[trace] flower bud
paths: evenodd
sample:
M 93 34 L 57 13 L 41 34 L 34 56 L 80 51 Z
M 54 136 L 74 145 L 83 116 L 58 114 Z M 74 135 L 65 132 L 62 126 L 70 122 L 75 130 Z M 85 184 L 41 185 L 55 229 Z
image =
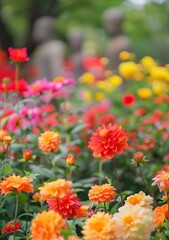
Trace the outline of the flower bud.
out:
M 12 137 L 8 135 L 6 135 L 2 138 L 4 139 L 2 140 L 5 145 L 10 145 L 13 141 Z
M 28 160 L 30 160 L 32 157 L 32 151 L 30 150 L 24 150 L 23 155 L 23 159 Z
M 75 159 L 72 154 L 68 154 L 66 159 L 66 163 L 69 165 L 74 165 L 75 163 Z
M 144 159 L 144 153 L 142 152 L 137 152 L 133 154 L 133 160 L 138 163 L 142 162 Z

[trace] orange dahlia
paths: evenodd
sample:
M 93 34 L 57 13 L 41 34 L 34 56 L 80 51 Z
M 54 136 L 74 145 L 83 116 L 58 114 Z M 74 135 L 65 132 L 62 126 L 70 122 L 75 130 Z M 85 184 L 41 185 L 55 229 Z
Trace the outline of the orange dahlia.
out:
M 64 197 L 59 199 L 57 198 L 51 199 L 47 201 L 49 208 L 49 210 L 52 210 L 59 213 L 64 219 L 73 219 L 74 216 L 76 216 L 76 210 L 80 208 L 82 205 L 77 196 L 77 194 L 73 194 L 70 190 Z
M 33 186 L 30 182 L 34 181 L 33 180 L 32 178 L 17 176 L 14 173 L 13 175 L 5 178 L 4 180 L 0 181 L 0 188 L 1 194 L 8 194 L 12 192 L 13 191 L 20 192 L 24 192 L 28 193 L 33 192 Z
M 156 207 L 154 210 L 154 214 L 153 217 L 155 225 L 158 227 L 162 226 L 164 223 L 165 219 L 168 219 L 168 204 L 164 204 L 164 205 Z
M 45 131 L 45 132 L 41 134 L 38 140 L 38 144 L 40 149 L 44 152 L 48 154 L 51 152 L 57 152 L 60 144 L 60 136 L 57 132 L 51 131 Z
M 89 142 L 89 148 L 94 151 L 93 152 L 94 157 L 101 157 L 103 161 L 113 158 L 115 153 L 116 153 L 120 154 L 124 152 L 122 151 L 128 147 L 127 141 L 128 139 L 126 135 L 123 130 L 121 125 L 117 125 L 117 124 L 112 125 L 110 122 L 106 127 L 104 124 L 95 131 L 92 135 Z
M 44 211 L 41 213 L 37 214 L 36 218 L 34 219 L 33 219 L 31 227 L 31 236 L 32 240 L 58 240 L 61 236 L 60 232 L 65 226 L 65 220 L 57 213 L 53 211 Z
M 104 184 L 102 185 L 96 185 L 90 188 L 92 189 L 89 190 L 88 197 L 89 195 L 89 200 L 92 202 L 98 202 L 96 203 L 105 202 L 109 202 L 115 199 L 116 195 L 115 188 L 109 184 Z
M 83 228 L 82 232 L 84 236 L 83 239 L 86 240 L 115 240 L 114 233 L 115 232 L 114 225 L 112 218 L 112 215 L 102 212 L 97 212 L 96 214 L 92 215 L 92 217 L 87 219 L 83 227 Z
M 64 179 L 60 179 L 50 182 L 45 182 L 43 186 L 41 187 L 39 187 L 40 199 L 43 200 L 48 200 L 52 199 L 57 198 L 59 199 L 64 197 L 70 190 L 72 185 L 72 183 L 71 181 L 67 181 Z

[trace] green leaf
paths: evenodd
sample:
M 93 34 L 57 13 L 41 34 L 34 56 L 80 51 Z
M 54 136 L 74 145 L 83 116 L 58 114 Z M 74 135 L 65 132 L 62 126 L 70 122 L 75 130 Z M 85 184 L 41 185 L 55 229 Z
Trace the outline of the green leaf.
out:
M 10 166 L 8 166 L 4 168 L 3 173 L 4 176 L 8 175 L 9 173 L 13 171 L 13 168 Z

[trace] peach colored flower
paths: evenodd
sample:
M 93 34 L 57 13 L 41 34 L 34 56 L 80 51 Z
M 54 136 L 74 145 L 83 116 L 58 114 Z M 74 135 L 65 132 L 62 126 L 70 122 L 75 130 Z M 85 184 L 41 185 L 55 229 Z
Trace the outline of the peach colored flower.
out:
M 83 237 L 84 240 L 115 240 L 114 231 L 115 233 L 114 223 L 112 219 L 112 215 L 109 214 L 104 212 L 97 212 L 96 214 L 92 215 L 92 217 L 87 219 L 84 224 L 82 232 L 84 236 Z
M 155 225 L 157 226 L 155 227 L 161 227 L 164 223 L 165 219 L 168 219 L 168 204 L 164 204 L 164 205 L 156 207 L 154 210 L 154 217 L 153 215 Z
M 120 210 L 116 213 L 115 213 L 113 217 L 115 229 L 115 233 L 116 239 L 121 240 L 149 240 L 151 232 L 154 230 L 155 226 L 153 220 L 153 211 L 150 209 L 139 206 L 141 205 L 136 205 L 126 204 L 122 207 L 118 209 Z
M 132 195 L 129 196 L 125 202 L 126 203 L 133 205 L 140 205 L 141 207 L 153 209 L 152 208 L 151 204 L 153 204 L 153 199 L 152 197 L 148 195 L 147 197 L 144 192 L 140 191 L 139 193 Z
M 32 178 L 17 176 L 14 174 L 11 176 L 7 177 L 3 180 L 0 181 L 0 186 L 1 194 L 8 194 L 12 192 L 13 191 L 20 192 L 24 192 L 28 193 L 33 192 L 33 186 L 30 182 L 34 181 L 33 180 Z
M 102 185 L 98 185 L 92 186 L 88 193 L 89 199 L 92 202 L 98 202 L 96 203 L 105 202 L 109 202 L 115 199 L 116 197 L 116 191 L 115 193 L 116 189 L 114 187 L 109 184 L 104 184 Z
M 45 132 L 41 134 L 38 140 L 38 144 L 40 149 L 44 152 L 48 154 L 51 152 L 57 152 L 60 144 L 60 136 L 57 132 L 51 131 L 45 131 Z
M 154 178 L 153 177 L 154 183 L 153 181 L 152 185 L 157 185 L 161 193 L 163 191 L 168 191 L 169 189 L 169 170 L 167 169 L 165 170 L 158 171 Z
M 56 240 L 60 239 L 61 235 L 60 233 L 63 228 L 64 228 L 66 223 L 65 222 L 63 218 L 58 214 L 60 213 L 56 213 L 53 211 L 44 211 L 41 213 L 37 214 L 37 216 L 33 219 L 31 227 L 31 236 L 32 240 Z
M 71 181 L 67 181 L 64 179 L 60 179 L 50 182 L 45 182 L 43 186 L 41 187 L 39 187 L 40 199 L 43 200 L 48 200 L 52 199 L 57 198 L 61 199 L 62 198 L 70 191 L 72 184 L 72 182 Z
M 106 159 L 110 159 L 114 157 L 114 154 L 118 153 L 119 154 L 123 153 L 123 150 L 127 148 L 128 147 L 127 140 L 128 140 L 126 135 L 124 132 L 124 131 L 121 126 L 116 124 L 112 125 L 110 122 L 106 127 L 104 124 L 95 131 L 92 135 L 89 142 L 89 147 L 92 151 L 93 149 L 93 156 L 96 157 L 101 157 L 104 162 Z
M 82 239 L 77 236 L 72 236 L 74 235 L 70 236 L 69 235 L 68 240 L 79 240 Z

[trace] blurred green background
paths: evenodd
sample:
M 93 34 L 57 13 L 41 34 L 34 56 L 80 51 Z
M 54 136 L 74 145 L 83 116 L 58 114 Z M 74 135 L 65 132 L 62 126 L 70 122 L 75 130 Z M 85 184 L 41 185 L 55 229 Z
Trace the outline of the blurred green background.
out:
M 132 44 L 132 48 L 139 58 L 145 55 L 150 55 L 158 59 L 163 62 L 168 63 L 169 61 L 169 21 L 168 0 L 89 0 L 0 0 L 0 48 L 6 49 L 10 46 L 17 47 L 27 46 L 30 55 L 35 47 L 31 36 L 33 24 L 38 17 L 46 15 L 55 17 L 56 21 L 57 36 L 67 43 L 67 35 L 69 30 L 73 27 L 82 27 L 85 33 L 85 40 L 96 42 L 96 46 L 98 43 L 98 53 L 101 52 L 100 46 L 104 47 L 104 43 L 106 36 L 104 32 L 102 15 L 105 10 L 111 7 L 119 7 L 125 13 L 125 21 L 123 26 L 124 34 L 130 38 Z

